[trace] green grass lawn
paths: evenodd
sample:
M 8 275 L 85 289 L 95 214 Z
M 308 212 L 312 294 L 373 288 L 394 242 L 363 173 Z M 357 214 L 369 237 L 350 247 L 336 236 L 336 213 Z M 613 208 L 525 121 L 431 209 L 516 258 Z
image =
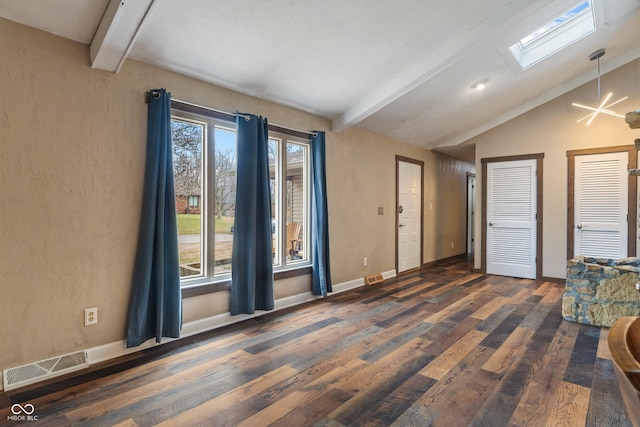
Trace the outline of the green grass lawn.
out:
M 230 231 L 231 227 L 234 223 L 234 218 L 232 217 L 227 217 L 223 216 L 219 220 L 216 216 L 215 223 L 215 232 L 217 233 L 224 234 L 228 234 L 232 233 Z
M 201 214 L 177 214 L 178 234 L 200 234 L 201 230 Z M 227 217 L 223 216 L 220 220 L 216 216 L 215 223 L 215 232 L 222 234 L 229 234 L 234 220 L 233 217 Z
M 201 228 L 201 214 L 177 214 L 178 234 L 200 234 Z M 196 263 L 201 261 L 201 251 L 200 242 L 184 243 L 179 245 L 179 260 L 180 264 L 187 264 Z M 218 234 L 230 234 L 230 229 L 234 221 L 234 217 L 223 217 L 220 219 L 215 218 L 215 232 Z M 216 242 L 215 249 L 215 259 L 227 259 L 231 257 L 231 242 Z M 216 266 L 216 271 L 221 270 L 225 271 L 229 269 L 229 264 Z
M 201 214 L 177 214 L 177 218 L 178 234 L 200 234 L 201 224 Z

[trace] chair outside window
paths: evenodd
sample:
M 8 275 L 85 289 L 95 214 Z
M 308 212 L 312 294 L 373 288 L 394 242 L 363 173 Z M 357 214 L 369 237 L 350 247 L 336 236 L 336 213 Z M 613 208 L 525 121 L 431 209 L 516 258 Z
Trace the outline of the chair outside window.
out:
M 299 240 L 299 236 L 301 229 L 301 224 L 296 222 L 291 222 L 286 225 L 286 236 L 287 254 L 290 260 L 299 259 L 303 259 L 300 253 L 301 249 L 301 243 Z

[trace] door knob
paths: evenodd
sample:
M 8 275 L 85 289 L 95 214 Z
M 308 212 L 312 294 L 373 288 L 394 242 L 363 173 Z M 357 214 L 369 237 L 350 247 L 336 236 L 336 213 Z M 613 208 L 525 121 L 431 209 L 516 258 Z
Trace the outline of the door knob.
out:
M 581 229 L 583 228 L 582 224 L 578 224 L 576 227 L 576 228 Z
M 489 222 L 489 224 L 488 225 L 492 227 L 494 224 L 493 222 Z
M 399 228 L 401 228 L 405 226 L 404 224 L 399 224 Z

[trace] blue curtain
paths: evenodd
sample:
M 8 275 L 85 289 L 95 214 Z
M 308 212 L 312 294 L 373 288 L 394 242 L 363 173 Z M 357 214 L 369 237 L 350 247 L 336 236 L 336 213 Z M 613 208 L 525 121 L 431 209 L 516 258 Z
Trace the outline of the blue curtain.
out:
M 272 243 L 271 220 L 271 197 L 268 152 L 268 131 L 267 120 L 253 115 L 237 114 L 237 159 L 236 192 L 232 258 L 232 279 L 230 299 L 230 315 L 245 313 L 250 314 L 258 310 L 270 310 L 274 308 Z
M 171 106 L 170 95 L 163 88 L 149 92 L 147 143 L 147 149 L 141 220 L 127 323 L 127 347 L 137 346 L 154 336 L 159 343 L 162 337 L 179 337 L 182 321 L 182 312 L 176 214 L 174 190 L 171 133 Z
M 328 214 L 326 187 L 326 165 L 325 132 L 317 131 L 312 134 L 311 143 L 312 154 L 313 188 L 313 212 L 312 219 L 313 251 L 312 292 L 315 295 L 327 296 L 327 292 L 332 292 L 332 287 L 330 271 L 330 260 Z

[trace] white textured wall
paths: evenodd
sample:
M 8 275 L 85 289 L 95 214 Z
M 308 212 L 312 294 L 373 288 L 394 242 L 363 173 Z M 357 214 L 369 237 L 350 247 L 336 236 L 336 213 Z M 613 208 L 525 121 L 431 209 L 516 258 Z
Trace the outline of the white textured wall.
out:
M 0 228 L 0 358 L 0 370 L 81 349 L 123 340 L 141 203 L 146 137 L 146 90 L 166 87 L 174 98 L 227 111 L 245 111 L 269 117 L 270 123 L 301 129 L 330 130 L 327 120 L 130 60 L 118 75 L 90 68 L 88 46 L 0 19 Z M 434 152 L 427 152 L 363 130 L 353 129 L 341 134 L 327 133 L 328 183 L 332 261 L 335 284 L 395 268 L 395 154 L 425 160 L 425 203 L 434 202 L 434 211 L 425 210 L 425 263 L 464 252 L 465 173 L 474 166 Z M 206 318 L 227 311 L 228 293 L 223 292 L 186 299 L 184 303 L 184 322 Z M 281 298 L 309 291 L 309 276 L 278 281 L 275 295 Z M 99 325 L 83 327 L 83 309 L 96 306 L 99 311 Z M 385 208 L 385 216 L 377 216 L 378 205 Z M 368 268 L 362 266 L 363 256 L 368 256 Z M 455 249 L 450 248 L 450 240 L 455 240 Z

